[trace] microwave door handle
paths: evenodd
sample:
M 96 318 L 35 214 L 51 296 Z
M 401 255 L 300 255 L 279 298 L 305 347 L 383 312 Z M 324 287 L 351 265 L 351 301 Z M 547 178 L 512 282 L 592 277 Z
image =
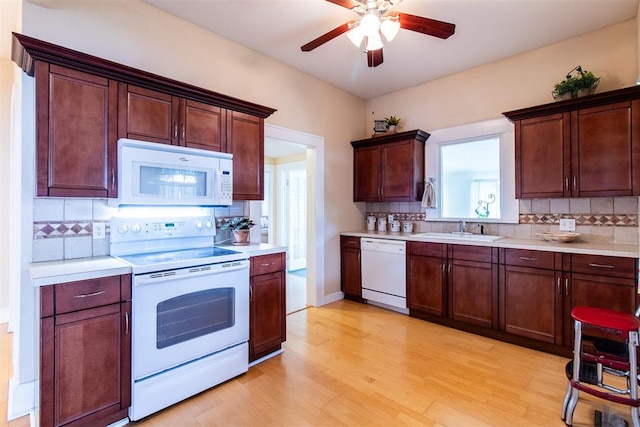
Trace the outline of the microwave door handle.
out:
M 214 177 L 215 181 L 214 187 L 215 191 L 214 197 L 216 201 L 220 201 L 221 200 L 222 188 L 222 182 L 221 171 L 218 167 L 217 169 L 215 169 Z

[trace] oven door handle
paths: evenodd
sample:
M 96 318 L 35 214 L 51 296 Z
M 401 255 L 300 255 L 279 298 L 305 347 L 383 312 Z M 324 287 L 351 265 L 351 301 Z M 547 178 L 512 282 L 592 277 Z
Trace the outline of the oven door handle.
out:
M 155 284 L 167 281 L 178 280 L 182 278 L 187 278 L 228 273 L 239 270 L 249 269 L 249 261 L 233 261 L 235 262 L 212 265 L 199 266 L 185 269 L 165 271 L 154 273 L 149 273 L 135 276 L 134 286 L 150 284 Z

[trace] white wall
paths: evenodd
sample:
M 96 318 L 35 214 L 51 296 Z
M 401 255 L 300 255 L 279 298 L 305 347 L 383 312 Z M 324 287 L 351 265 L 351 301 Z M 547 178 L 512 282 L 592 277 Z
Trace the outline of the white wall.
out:
M 598 92 L 633 86 L 638 76 L 638 55 L 637 20 L 633 19 L 625 22 L 473 69 L 371 100 L 367 104 L 368 111 L 375 105 L 376 117 L 387 117 L 392 114 L 402 118 L 406 130 L 418 128 L 427 131 L 502 117 L 502 112 L 553 102 L 551 92 L 556 84 L 577 64 L 601 77 Z M 372 126 L 369 115 L 367 126 Z

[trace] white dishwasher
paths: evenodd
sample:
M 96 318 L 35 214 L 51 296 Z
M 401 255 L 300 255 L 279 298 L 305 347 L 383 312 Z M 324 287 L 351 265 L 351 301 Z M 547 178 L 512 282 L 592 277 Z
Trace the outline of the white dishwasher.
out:
M 362 298 L 374 302 L 382 303 L 397 311 L 408 313 L 406 301 L 406 241 L 361 238 Z

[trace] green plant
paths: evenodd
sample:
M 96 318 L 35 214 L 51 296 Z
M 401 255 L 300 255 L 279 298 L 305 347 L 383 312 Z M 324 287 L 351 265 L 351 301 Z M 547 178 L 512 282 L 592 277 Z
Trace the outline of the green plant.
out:
M 220 228 L 221 230 L 225 230 L 229 229 L 234 230 L 248 230 L 256 224 L 252 220 L 244 217 L 233 217 L 226 221 Z
M 556 84 L 552 93 L 553 97 L 556 99 L 563 99 L 569 97 L 573 98 L 577 96 L 579 91 L 584 90 L 590 91 L 592 94 L 599 82 L 600 78 L 595 76 L 593 73 L 582 69 L 580 65 L 569 72 L 566 76 L 564 80 Z M 576 77 L 571 74 L 573 71 L 577 71 Z
M 400 119 L 393 115 L 389 116 L 391 117 L 385 118 L 385 120 L 387 127 L 391 126 L 395 126 L 399 125 L 400 121 Z

